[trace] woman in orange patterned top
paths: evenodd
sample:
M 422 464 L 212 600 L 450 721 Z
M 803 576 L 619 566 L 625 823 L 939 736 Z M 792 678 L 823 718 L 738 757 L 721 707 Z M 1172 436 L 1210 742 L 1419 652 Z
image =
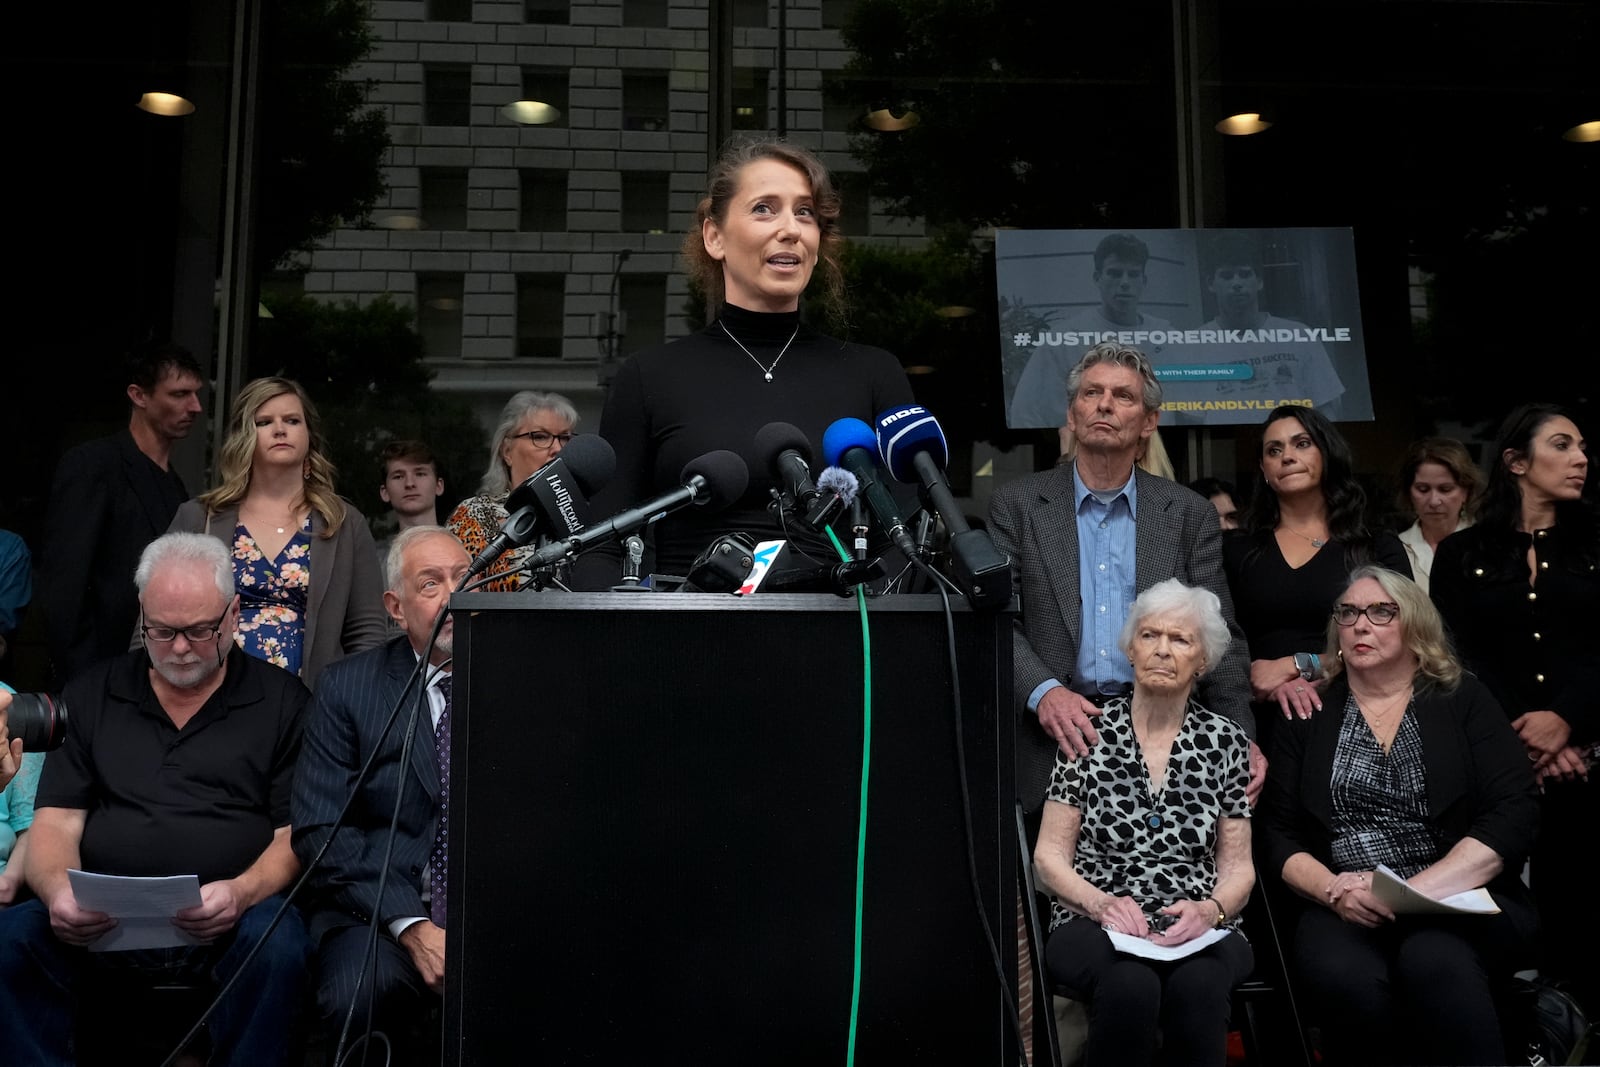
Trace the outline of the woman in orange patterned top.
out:
M 559 393 L 528 390 L 514 394 L 504 408 L 493 435 L 489 462 L 477 495 L 460 502 L 446 524 L 472 555 L 477 556 L 500 530 L 509 516 L 504 504 L 512 489 L 556 456 L 571 439 L 579 416 L 571 401 Z M 514 591 L 523 587 L 529 577 L 519 569 L 533 545 L 504 553 L 487 571 L 488 576 L 506 576 L 484 587 L 496 591 Z
M 233 426 L 219 454 L 220 485 L 181 506 L 170 529 L 211 534 L 230 547 L 241 605 L 237 642 L 249 653 L 299 675 L 309 687 L 325 666 L 346 654 L 377 646 L 386 634 L 382 581 L 365 516 L 333 490 L 334 467 L 325 455 L 316 409 L 299 383 L 284 378 L 263 378 L 245 384 L 234 401 Z

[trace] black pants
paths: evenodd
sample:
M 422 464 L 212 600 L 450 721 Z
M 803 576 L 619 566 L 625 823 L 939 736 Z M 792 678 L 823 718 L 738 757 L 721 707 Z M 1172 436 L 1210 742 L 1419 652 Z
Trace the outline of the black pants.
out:
M 1086 1063 L 1089 1067 L 1154 1063 L 1157 1032 L 1162 1036 L 1163 1063 L 1170 1066 L 1221 1067 L 1225 1063 L 1232 989 L 1253 969 L 1253 952 L 1246 938 L 1234 933 L 1197 954 L 1171 962 L 1152 961 L 1116 952 L 1104 930 L 1090 919 L 1072 919 L 1051 934 L 1046 947 L 1046 961 L 1050 975 L 1064 993 L 1087 1004 L 1089 1023 Z
M 1542 934 L 1539 967 L 1542 974 L 1565 981 L 1593 1018 L 1600 1013 L 1600 935 L 1588 917 L 1592 913 L 1596 882 L 1594 875 L 1596 827 L 1600 825 L 1600 781 L 1548 782 L 1543 800 L 1540 835 L 1531 859 L 1530 882 L 1539 910 Z
M 375 985 L 372 972 L 365 967 L 370 928 L 352 924 L 327 929 L 318 943 L 316 957 L 318 973 L 317 1004 L 320 1030 L 331 1054 L 354 1000 L 355 1010 L 347 1041 L 353 1044 L 367 1029 L 368 996 L 372 993 L 372 1029 L 385 1035 L 393 1052 L 385 1060 L 381 1044 L 374 1045 L 368 1063 L 438 1064 L 441 1053 L 440 1044 L 427 1020 L 441 999 L 429 989 L 412 963 L 409 953 L 384 930 L 377 935 Z
M 1324 1053 L 1337 1065 L 1424 1064 L 1480 1065 L 1505 1063 L 1505 1050 L 1493 990 L 1517 969 L 1524 940 L 1507 914 L 1491 916 L 1403 916 L 1374 930 L 1342 921 L 1333 911 L 1313 906 L 1301 911 L 1293 940 L 1292 957 L 1301 999 L 1320 1026 Z

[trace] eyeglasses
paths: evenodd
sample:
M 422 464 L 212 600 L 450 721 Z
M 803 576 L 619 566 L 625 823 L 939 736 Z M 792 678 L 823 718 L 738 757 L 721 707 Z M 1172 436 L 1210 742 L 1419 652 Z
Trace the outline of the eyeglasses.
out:
M 1331 614 L 1338 625 L 1344 627 L 1353 626 L 1361 615 L 1365 615 L 1372 624 L 1378 626 L 1388 625 L 1398 617 L 1400 610 L 1398 604 L 1391 602 L 1376 602 L 1363 608 L 1348 604 L 1337 605 Z
M 161 626 L 140 626 L 140 630 L 146 641 L 164 644 L 174 642 L 180 633 L 192 644 L 202 644 L 213 640 L 222 634 L 221 624 L 231 609 L 231 603 L 213 624 L 176 628 Z
M 574 437 L 573 432 L 553 433 L 541 430 L 533 430 L 509 435 L 510 439 L 525 438 L 538 448 L 549 448 L 553 442 L 559 441 L 564 448 Z

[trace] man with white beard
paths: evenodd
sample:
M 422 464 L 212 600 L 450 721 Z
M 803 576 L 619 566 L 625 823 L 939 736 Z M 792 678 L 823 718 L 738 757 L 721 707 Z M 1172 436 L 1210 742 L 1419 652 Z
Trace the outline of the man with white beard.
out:
M 136 571 L 144 648 L 99 663 L 70 681 L 61 695 L 70 715 L 63 745 L 46 760 L 37 794 L 25 875 L 38 898 L 0 911 L 0 1043 L 13 1063 L 70 1064 L 74 1022 L 94 1024 L 93 1004 L 80 1004 L 75 996 L 84 980 L 99 971 L 224 984 L 237 973 L 240 978 L 209 1019 L 212 1064 L 272 1065 L 285 1063 L 304 995 L 310 946 L 303 922 L 291 907 L 248 968 L 240 969 L 282 903 L 281 893 L 300 872 L 290 844 L 289 797 L 308 692 L 293 674 L 245 654 L 234 642 L 239 610 L 228 548 L 211 536 L 170 532 L 145 547 Z M 116 917 L 79 907 L 68 870 L 151 877 L 196 874 L 202 903 L 176 912 L 171 925 L 190 942 L 184 947 L 115 951 Z

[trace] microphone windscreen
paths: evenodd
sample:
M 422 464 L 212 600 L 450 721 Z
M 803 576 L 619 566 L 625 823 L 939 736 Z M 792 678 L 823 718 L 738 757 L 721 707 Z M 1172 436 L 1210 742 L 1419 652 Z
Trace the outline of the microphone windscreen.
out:
M 719 510 L 727 507 L 744 495 L 749 483 L 749 470 L 746 461 L 735 453 L 727 450 L 713 450 L 687 463 L 680 474 L 680 484 L 687 484 L 691 478 L 697 475 L 705 479 L 709 506 Z
M 824 459 L 828 466 L 838 466 L 843 455 L 852 448 L 863 447 L 876 455 L 876 436 L 872 428 L 860 419 L 847 418 L 837 420 L 825 430 L 823 440 Z
M 937 419 L 920 406 L 914 405 L 887 410 L 876 419 L 878 452 L 883 464 L 897 481 L 913 484 L 919 480 L 914 464 L 915 454 L 926 453 L 941 471 L 948 466 L 948 444 Z
M 574 436 L 564 447 L 560 455 L 565 462 L 571 475 L 585 495 L 592 497 L 607 485 L 613 477 L 616 467 L 616 455 L 610 443 L 597 434 L 580 434 Z
M 853 503 L 860 489 L 860 483 L 854 474 L 840 467 L 827 467 L 819 475 L 817 481 L 819 490 L 825 493 L 831 492 L 841 498 L 846 505 Z
M 782 452 L 792 449 L 800 455 L 809 467 L 813 461 L 814 455 L 811 444 L 804 432 L 795 426 L 786 422 L 771 422 L 762 427 L 754 437 L 754 457 L 761 470 L 773 470 L 778 457 Z

